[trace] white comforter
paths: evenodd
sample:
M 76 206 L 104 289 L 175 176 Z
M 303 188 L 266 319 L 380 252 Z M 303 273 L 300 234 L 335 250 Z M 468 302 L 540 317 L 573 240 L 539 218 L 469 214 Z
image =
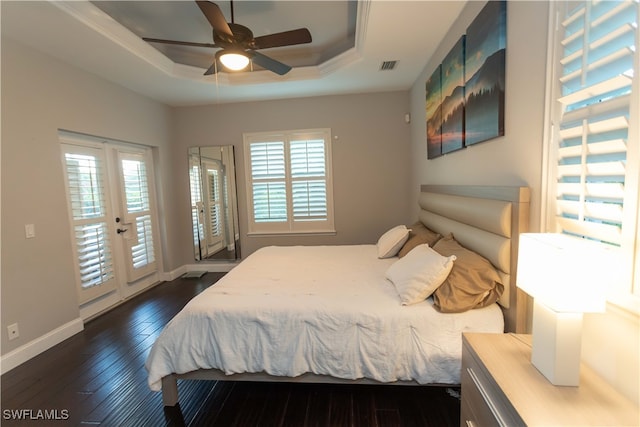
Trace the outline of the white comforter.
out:
M 152 390 L 160 390 L 162 377 L 172 373 L 184 373 L 203 368 L 216 368 L 226 373 L 265 372 L 271 375 L 293 377 L 309 372 L 347 379 L 369 378 L 383 382 L 414 380 L 421 384 L 434 383 L 458 384 L 460 380 L 461 331 L 503 332 L 502 312 L 497 305 L 460 314 L 442 314 L 433 309 L 431 299 L 415 305 L 402 306 L 393 284 L 384 278 L 385 271 L 397 258 L 378 260 L 375 244 L 353 246 L 269 247 L 258 250 L 220 280 L 192 300 L 168 324 L 157 339 L 147 359 L 148 381 Z

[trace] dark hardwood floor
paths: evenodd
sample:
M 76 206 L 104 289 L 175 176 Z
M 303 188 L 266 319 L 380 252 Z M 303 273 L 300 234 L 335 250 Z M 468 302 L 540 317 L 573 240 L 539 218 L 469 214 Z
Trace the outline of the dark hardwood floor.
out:
M 442 387 L 327 385 L 276 383 L 193 381 L 179 381 L 180 408 L 163 408 L 160 394 L 149 390 L 144 362 L 151 346 L 165 324 L 194 296 L 219 279 L 221 273 L 209 273 L 198 279 L 179 279 L 161 284 L 86 324 L 84 331 L 1 376 L 2 426 L 9 426 L 182 426 L 368 426 L 458 426 L 460 403 L 453 390 Z

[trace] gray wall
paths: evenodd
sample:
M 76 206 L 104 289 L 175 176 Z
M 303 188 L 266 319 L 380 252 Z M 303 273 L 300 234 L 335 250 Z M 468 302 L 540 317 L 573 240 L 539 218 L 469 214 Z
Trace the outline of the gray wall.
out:
M 408 221 L 409 195 L 407 191 L 410 175 L 407 166 L 409 154 L 410 126 L 404 122 L 404 115 L 408 110 L 409 92 L 389 92 L 357 95 L 319 97 L 198 107 L 174 108 L 174 169 L 178 172 L 174 182 L 181 188 L 188 190 L 187 147 L 199 145 L 235 145 L 242 254 L 244 258 L 258 248 L 268 245 L 303 245 L 375 243 L 380 234 L 390 227 Z M 247 207 L 243 144 L 243 132 L 300 129 L 305 128 L 331 128 L 333 135 L 338 137 L 332 144 L 336 236 L 247 237 Z M 180 193 L 177 202 L 181 207 L 178 223 L 172 225 L 181 230 L 179 243 L 182 263 L 193 263 L 190 218 L 190 203 L 187 192 Z
M 386 228 L 407 221 L 409 207 L 408 182 L 409 125 L 403 122 L 409 103 L 409 92 L 400 92 L 172 109 L 8 39 L 2 38 L 2 99 L 1 218 L 2 354 L 43 339 L 54 331 L 79 318 L 58 131 L 62 129 L 155 147 L 157 186 L 159 192 L 163 272 L 170 272 L 194 261 L 191 239 L 186 147 L 197 145 L 233 144 L 237 147 L 242 244 L 245 255 L 266 244 L 326 244 L 373 243 Z M 246 237 L 246 202 L 243 172 L 242 132 L 301 128 L 330 127 L 338 138 L 333 144 L 333 162 L 336 236 L 264 239 Z M 6 325 L 19 323 L 20 338 L 8 342 Z M 36 238 L 24 239 L 24 224 L 35 223 Z
M 1 256 L 2 263 L 1 272 L 2 293 L 1 304 L 1 342 L 3 355 L 78 318 L 79 312 L 77 299 L 58 130 L 63 129 L 158 147 L 158 170 L 164 179 L 157 183 L 165 204 L 161 209 L 168 220 L 172 219 L 172 194 L 162 191 L 170 181 L 170 166 L 165 150 L 169 143 L 169 127 L 170 109 L 127 90 L 7 39 L 2 38 L 2 90 L 1 227 L 2 231 Z M 21 337 L 8 342 L 6 325 L 18 322 Z M 36 238 L 25 240 L 24 226 L 29 223 L 35 224 Z
M 505 136 L 477 144 L 460 151 L 455 152 L 427 161 L 426 148 L 426 124 L 424 120 L 412 122 L 412 187 L 417 188 L 421 184 L 527 185 L 532 188 L 532 228 L 536 229 L 539 225 L 540 195 L 540 181 L 542 160 L 543 120 L 546 72 L 546 41 L 548 6 L 547 2 L 526 2 L 519 1 L 507 3 L 506 90 Z M 460 15 L 414 85 L 411 92 L 411 115 L 424 117 L 425 99 L 424 83 L 460 37 L 466 33 L 466 28 L 484 6 L 486 2 L 469 2 Z

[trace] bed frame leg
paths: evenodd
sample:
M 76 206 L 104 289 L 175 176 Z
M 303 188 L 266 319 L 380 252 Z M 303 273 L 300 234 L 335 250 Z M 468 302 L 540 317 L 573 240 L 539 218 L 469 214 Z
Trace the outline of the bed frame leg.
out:
M 177 378 L 173 375 L 169 375 L 162 378 L 162 392 L 163 402 L 164 406 L 170 406 L 172 407 L 178 405 L 178 397 Z

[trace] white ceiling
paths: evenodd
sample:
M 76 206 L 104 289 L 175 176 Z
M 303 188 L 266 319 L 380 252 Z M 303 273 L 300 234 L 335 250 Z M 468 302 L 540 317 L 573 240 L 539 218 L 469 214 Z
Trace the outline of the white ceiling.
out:
M 88 1 L 53 2 L 1 0 L 0 5 L 2 37 L 9 37 L 148 97 L 172 106 L 208 104 L 350 93 L 407 90 L 414 82 L 467 1 L 392 1 L 372 0 L 358 1 L 357 6 L 347 1 L 234 1 L 235 22 L 247 26 L 258 36 L 305 27 L 310 30 L 313 40 L 312 44 L 260 50 L 264 54 L 294 66 L 288 74 L 281 76 L 265 71 L 203 75 L 215 50 L 166 48 L 142 41 L 141 36 L 207 43 L 212 42 L 210 26 L 193 0 L 107 2 L 99 7 Z M 380 71 L 381 62 L 398 60 L 396 67 L 390 71 Z M 229 1 L 216 2 L 230 22 Z

